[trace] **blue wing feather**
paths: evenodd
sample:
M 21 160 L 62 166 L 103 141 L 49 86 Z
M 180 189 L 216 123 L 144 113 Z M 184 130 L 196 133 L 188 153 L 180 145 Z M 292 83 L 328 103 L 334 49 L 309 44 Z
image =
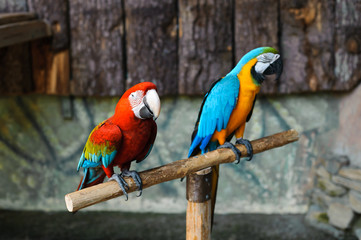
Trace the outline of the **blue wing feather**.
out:
M 192 142 L 191 146 L 189 150 L 189 156 L 193 153 L 194 149 L 198 146 L 203 152 L 207 151 L 207 147 L 210 140 L 215 131 L 215 130 L 220 131 L 226 128 L 231 114 L 236 105 L 239 92 L 240 83 L 236 75 L 228 75 L 222 79 L 214 85 L 212 89 L 205 95 L 205 97 L 199 120 L 198 130 Z

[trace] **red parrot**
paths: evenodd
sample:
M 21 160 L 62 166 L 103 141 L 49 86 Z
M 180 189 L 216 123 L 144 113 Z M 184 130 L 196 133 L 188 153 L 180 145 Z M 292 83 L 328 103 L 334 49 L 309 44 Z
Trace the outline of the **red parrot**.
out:
M 160 113 L 160 101 L 155 84 L 148 82 L 144 82 L 136 85 L 126 91 L 117 103 L 114 115 L 102 122 L 93 129 L 88 138 L 78 164 L 77 171 L 82 167 L 84 170 L 84 175 L 79 183 L 78 190 L 101 183 L 106 176 L 111 180 L 117 181 L 125 195 L 127 199 L 128 197 L 126 190 L 128 186 L 123 177 L 126 176 L 132 177 L 140 192 L 139 197 L 142 192 L 142 182 L 137 171 L 129 171 L 130 167 L 132 161 L 140 162 L 146 158 L 151 151 L 157 134 L 157 126 L 155 121 L 158 117 Z M 113 166 L 118 166 L 121 170 L 121 174 L 114 174 Z

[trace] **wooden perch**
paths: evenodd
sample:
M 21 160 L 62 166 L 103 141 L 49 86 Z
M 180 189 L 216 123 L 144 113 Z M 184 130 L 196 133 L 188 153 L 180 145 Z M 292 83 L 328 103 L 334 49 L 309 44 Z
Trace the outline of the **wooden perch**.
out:
M 191 173 L 193 173 L 205 168 L 224 163 L 230 163 L 235 161 L 235 154 L 229 149 L 219 149 L 202 155 L 198 155 L 190 158 L 176 161 L 163 166 L 144 171 L 139 173 L 143 183 L 143 189 L 144 189 L 157 184 L 184 177 Z M 100 184 L 71 193 L 67 194 L 65 198 L 66 205 L 69 212 L 74 212 L 86 207 L 123 195 L 123 193 L 118 184 L 114 181 L 111 181 Z M 252 141 L 251 142 L 255 154 L 285 145 L 298 140 L 299 136 L 296 130 L 291 129 L 291 130 L 286 131 Z M 137 187 L 131 178 L 125 178 L 125 179 L 129 186 L 128 193 L 136 191 Z M 243 156 L 247 156 L 247 149 L 242 145 L 236 145 L 239 150 L 241 151 Z

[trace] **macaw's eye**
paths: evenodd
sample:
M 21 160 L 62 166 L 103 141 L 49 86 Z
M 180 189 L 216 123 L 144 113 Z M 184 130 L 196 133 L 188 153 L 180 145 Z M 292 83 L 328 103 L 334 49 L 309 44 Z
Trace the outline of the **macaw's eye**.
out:
M 142 102 L 142 97 L 143 99 L 144 92 L 140 90 L 134 92 L 129 95 L 129 100 L 130 104 L 132 107 L 133 108 L 137 106 Z

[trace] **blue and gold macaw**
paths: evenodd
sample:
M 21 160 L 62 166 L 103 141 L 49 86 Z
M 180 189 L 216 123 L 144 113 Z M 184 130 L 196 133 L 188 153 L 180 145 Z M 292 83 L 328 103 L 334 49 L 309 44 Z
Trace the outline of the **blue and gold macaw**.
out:
M 253 50 L 244 55 L 232 71 L 224 77 L 213 83 L 210 89 L 206 94 L 202 103 L 192 136 L 192 142 L 189 151 L 188 157 L 214 150 L 218 148 L 231 148 L 236 156 L 237 163 L 240 161 L 241 153 L 230 141 L 235 134 L 236 139 L 236 144 L 244 144 L 249 155 L 249 160 L 251 160 L 253 155 L 253 150 L 249 141 L 243 138 L 246 123 L 250 120 L 258 92 L 263 81 L 274 81 L 278 79 L 282 72 L 282 62 L 276 49 L 269 47 L 261 47 Z M 218 180 L 219 169 L 219 165 L 213 167 L 212 194 L 212 223 L 213 217 Z

